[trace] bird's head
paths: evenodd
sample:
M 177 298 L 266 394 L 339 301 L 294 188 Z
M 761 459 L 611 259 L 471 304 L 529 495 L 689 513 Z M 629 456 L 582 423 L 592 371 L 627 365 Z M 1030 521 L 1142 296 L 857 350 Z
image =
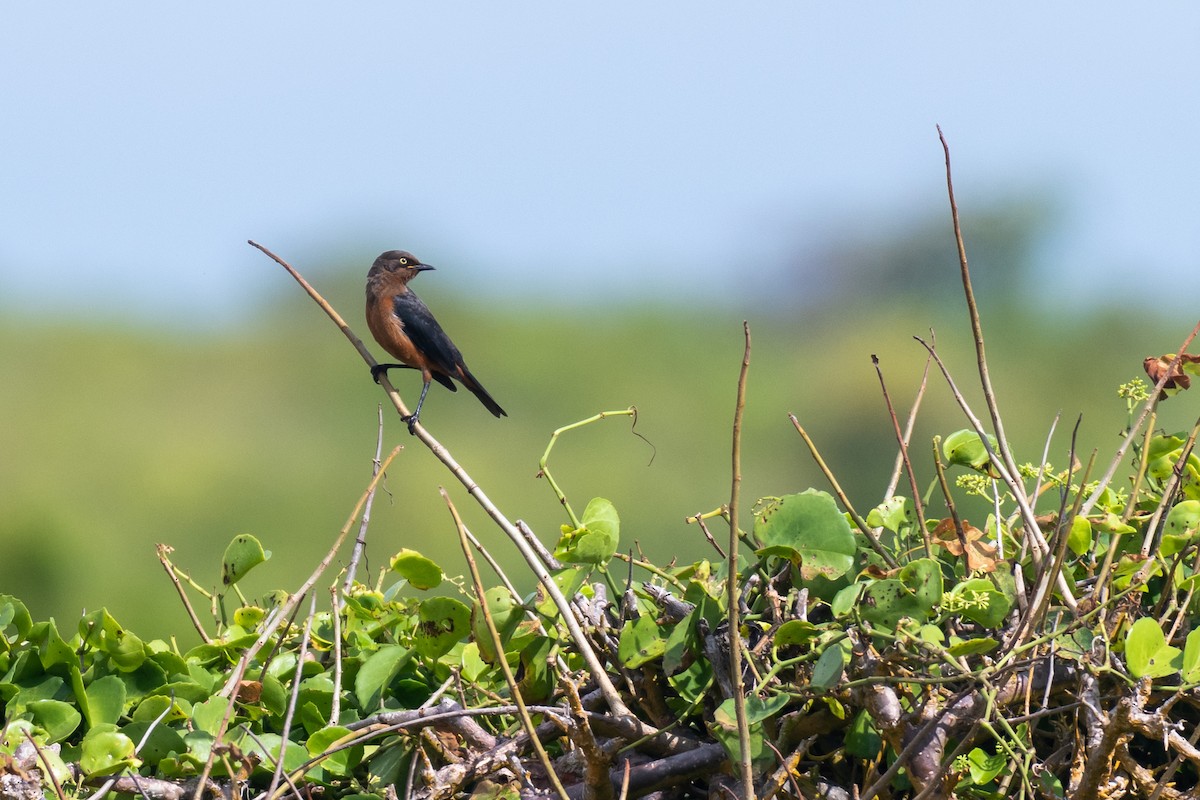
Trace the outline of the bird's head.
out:
M 421 263 L 417 257 L 407 251 L 393 250 L 382 253 L 375 261 L 369 273 L 369 278 L 385 275 L 392 275 L 407 282 L 421 272 L 435 269 L 433 266 Z

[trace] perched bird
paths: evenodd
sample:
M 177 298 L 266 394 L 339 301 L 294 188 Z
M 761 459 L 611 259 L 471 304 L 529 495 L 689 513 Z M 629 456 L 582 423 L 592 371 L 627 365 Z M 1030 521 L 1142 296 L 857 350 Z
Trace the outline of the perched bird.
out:
M 435 269 L 406 251 L 393 250 L 381 254 L 375 261 L 368 274 L 366 288 L 366 317 L 369 329 L 382 348 L 403 363 L 378 364 L 370 369 L 375 383 L 390 368 L 410 368 L 420 370 L 423 380 L 423 387 L 414 412 L 406 420 L 410 433 L 414 432 L 431 380 L 436 380 L 451 391 L 458 390 L 452 379 L 458 379 L 495 417 L 508 416 L 466 367 L 460 352 L 444 331 L 425 304 L 408 287 L 408 283 L 421 272 Z

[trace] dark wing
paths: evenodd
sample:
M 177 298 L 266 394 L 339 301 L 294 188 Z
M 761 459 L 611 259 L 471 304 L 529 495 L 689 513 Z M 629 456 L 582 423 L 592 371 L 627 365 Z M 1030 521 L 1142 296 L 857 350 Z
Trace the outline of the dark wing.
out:
M 453 392 L 457 388 L 448 376 L 459 374 L 459 368 L 463 363 L 461 354 L 443 330 L 425 304 L 410 290 L 394 297 L 394 311 L 404 328 L 404 332 L 427 361 L 434 378 Z

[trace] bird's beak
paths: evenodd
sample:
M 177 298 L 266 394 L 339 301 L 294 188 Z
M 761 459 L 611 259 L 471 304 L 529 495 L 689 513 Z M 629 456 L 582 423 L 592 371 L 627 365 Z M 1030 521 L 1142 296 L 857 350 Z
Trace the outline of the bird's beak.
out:
M 435 270 L 436 268 L 428 264 L 420 264 L 412 268 L 419 272 L 420 271 Z

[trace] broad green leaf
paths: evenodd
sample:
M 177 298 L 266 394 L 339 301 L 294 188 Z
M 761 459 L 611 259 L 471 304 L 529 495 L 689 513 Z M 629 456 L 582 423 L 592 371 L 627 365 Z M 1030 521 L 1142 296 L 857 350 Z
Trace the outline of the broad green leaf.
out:
M 1089 552 L 1092 546 L 1093 539 L 1091 522 L 1085 517 L 1075 516 L 1069 529 L 1067 543 L 1070 550 L 1077 556 L 1082 556 Z
M 1191 631 L 1186 638 L 1180 669 L 1184 683 L 1194 683 L 1200 681 L 1200 627 Z
M 597 497 L 590 501 L 580 520 L 580 527 L 572 530 L 564 525 L 564 533 L 557 545 L 554 552 L 555 557 L 564 562 L 571 563 L 603 564 L 608 562 L 616 551 L 619 544 L 619 518 L 615 507 L 609 500 Z
M 411 585 L 416 589 L 425 590 L 435 588 L 442 583 L 444 575 L 442 568 L 435 562 L 413 550 L 404 548 L 391 558 L 390 565 L 391 569 L 399 574 Z
M 865 710 L 861 710 L 855 717 L 846 733 L 845 742 L 846 750 L 849 755 L 865 759 L 873 759 L 879 755 L 883 745 L 883 740 L 875 728 L 869 713 Z
M 1200 537 L 1200 500 L 1186 500 L 1175 504 L 1168 513 L 1163 525 L 1163 535 L 1159 550 L 1160 555 L 1167 557 L 1177 554 Z
M 225 586 L 231 586 L 241 580 L 251 569 L 272 557 L 270 551 L 265 551 L 257 538 L 249 534 L 241 534 L 233 538 L 225 550 L 222 561 L 222 581 Z
M 359 705 L 365 713 L 372 713 L 381 707 L 384 690 L 412 657 L 412 651 L 400 645 L 385 645 L 369 657 L 359 670 L 355 678 L 355 695 Z
M 114 674 L 97 679 L 88 685 L 86 691 L 90 713 L 89 720 L 89 726 L 94 726 L 100 723 L 116 724 L 123 714 L 126 697 L 126 690 L 124 682 Z
M 83 740 L 81 746 L 80 767 L 88 777 L 102 776 L 115 773 L 139 763 L 135 751 L 135 743 L 127 736 L 114 730 L 111 725 L 91 729 Z
M 545 701 L 552 695 L 557 683 L 557 671 L 552 665 L 553 641 L 546 637 L 539 636 L 520 651 L 521 676 L 518 682 L 518 688 L 522 696 L 527 702 L 536 703 Z
M 968 467 L 993 478 L 999 478 L 981 438 L 974 430 L 964 429 L 947 436 L 943 443 L 943 454 L 949 464 Z M 994 436 L 988 435 L 988 441 L 993 452 L 998 452 L 998 443 Z
M 825 649 L 814 666 L 811 681 L 811 685 L 817 688 L 827 690 L 833 688 L 841 681 L 846 663 L 846 653 L 840 644 L 832 644 Z
M 662 630 L 651 616 L 644 614 L 635 620 L 626 622 L 621 631 L 618 650 L 619 658 L 627 668 L 636 668 L 663 655 L 666 649 L 667 640 Z
M 987 578 L 976 578 L 960 582 L 949 594 L 954 596 L 953 610 L 958 613 L 987 628 L 996 628 L 1000 626 L 1011 609 L 1011 601 Z
M 902 496 L 893 496 L 869 512 L 866 518 L 867 524 L 872 527 L 882 527 L 895 533 L 899 533 L 904 529 L 912 526 L 916 521 L 915 509 L 910 499 Z
M 1165 677 L 1181 670 L 1183 659 L 1181 650 L 1168 644 L 1159 623 L 1153 619 L 1144 617 L 1134 622 L 1126 636 L 1125 649 L 1125 658 L 1130 674 L 1137 678 L 1147 677 L 1152 678 Z
M 202 702 L 194 703 L 192 710 L 192 726 L 196 729 L 215 736 L 219 729 L 229 707 L 229 703 L 224 697 L 212 697 Z
M 738 763 L 741 749 L 733 699 L 729 698 L 715 709 L 711 728 L 714 735 L 722 744 L 733 763 Z M 762 722 L 749 724 L 751 762 L 757 767 L 761 768 L 775 759 L 774 751 L 766 746 Z M 746 704 L 749 712 L 749 697 Z
M 55 621 L 52 619 L 46 622 L 39 622 L 31 626 L 29 633 L 29 639 L 38 649 L 39 659 L 43 668 L 49 670 L 55 666 L 63 666 L 68 667 L 77 666 L 78 660 L 73 649 L 66 642 L 59 633 Z
M 185 752 L 186 748 L 185 740 L 180 732 L 166 725 L 155 725 L 151 731 L 152 722 L 133 722 L 123 727 L 120 732 L 129 737 L 132 741 L 139 742 L 149 733 L 149 737 L 138 752 L 139 758 L 150 764 L 157 764 L 171 752 L 180 753 Z
M 979 748 L 974 748 L 967 755 L 971 782 L 979 787 L 993 780 L 1010 762 L 1007 756 L 1003 753 L 989 754 Z
M 418 625 L 414 632 L 414 645 L 418 653 L 428 659 L 436 659 L 448 652 L 458 643 L 470 635 L 471 609 L 459 600 L 449 597 L 434 597 L 422 601 L 418 608 Z
M 461 673 L 463 678 L 470 683 L 475 683 L 486 673 L 489 668 L 488 664 L 482 659 L 478 644 L 473 641 L 465 644 L 461 654 Z
M 38 700 L 29 702 L 26 706 L 27 711 L 32 714 L 33 722 L 40 728 L 46 732 L 49 744 L 63 741 L 77 729 L 83 717 L 76 708 L 68 703 L 56 700 Z
M 487 590 L 484 595 L 486 606 L 492 618 L 493 623 L 499 633 L 502 645 L 506 644 L 525 615 L 523 608 L 517 603 L 508 589 L 502 585 Z M 482 607 L 477 600 L 472 609 L 472 637 L 479 649 L 480 654 L 484 661 L 490 664 L 496 663 L 497 658 L 492 639 L 482 612 Z
M 248 631 L 257 631 L 259 624 L 266 618 L 266 610 L 255 606 L 243 606 L 236 609 L 233 614 L 233 622 L 242 629 Z
M 663 673 L 668 676 L 674 674 L 682 665 L 688 654 L 698 652 L 701 646 L 695 631 L 695 622 L 698 612 L 694 609 L 685 619 L 674 625 L 666 640 L 662 664 Z
M 18 639 L 26 637 L 30 631 L 32 624 L 31 617 L 25 604 L 11 595 L 5 594 L 0 594 L 0 635 L 4 635 L 10 628 L 15 632 Z
M 355 745 L 330 754 L 321 764 L 327 772 L 346 777 L 361 762 L 364 748 L 360 745 Z M 315 756 L 320 755 L 342 740 L 352 739 L 352 732 L 347 728 L 339 726 L 330 726 L 317 731 L 307 740 L 306 747 L 310 755 Z
M 818 636 L 821 632 L 815 625 L 805 620 L 792 619 L 785 622 L 775 631 L 773 645 L 777 648 L 807 643 Z
M 789 495 L 769 503 L 757 513 L 753 534 L 764 546 L 758 551 L 758 555 L 777 555 L 799 563 L 801 578 L 811 580 L 818 576 L 831 580 L 841 577 L 853 567 L 856 545 L 849 524 L 829 494 L 811 489 L 802 493 Z

